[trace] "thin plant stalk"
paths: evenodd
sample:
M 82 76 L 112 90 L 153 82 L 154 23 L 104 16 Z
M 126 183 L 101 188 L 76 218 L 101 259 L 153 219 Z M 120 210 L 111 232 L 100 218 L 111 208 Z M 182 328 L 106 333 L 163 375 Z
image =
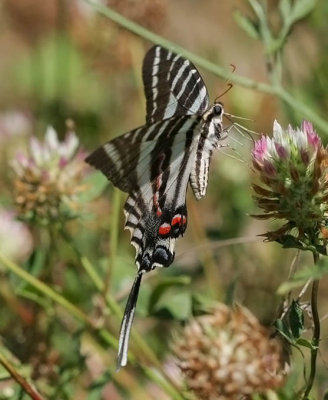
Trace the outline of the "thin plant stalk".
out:
M 65 298 L 51 288 L 47 285 L 27 272 L 16 264 L 0 253 L 0 263 L 4 265 L 8 269 L 25 281 L 31 285 L 46 296 L 62 306 L 72 315 L 77 319 L 82 322 L 86 323 L 90 323 L 89 317 L 83 312 Z
M 26 393 L 31 399 L 36 400 L 44 400 L 44 396 L 43 398 L 40 393 L 22 376 L 10 362 L 2 353 L 0 350 L 0 364 L 5 368 L 12 378 L 14 380 L 19 384 L 24 393 Z
M 294 110 L 298 112 L 304 118 L 312 121 L 322 133 L 328 135 L 328 122 L 314 111 L 307 104 L 303 103 L 289 92 L 284 89 L 276 79 L 271 83 L 258 82 L 249 78 L 244 77 L 235 73 L 232 75 L 230 69 L 226 69 L 197 55 L 151 31 L 124 17 L 112 9 L 92 0 L 82 0 L 91 6 L 98 12 L 129 31 L 147 40 L 160 45 L 180 54 L 202 68 L 224 79 L 243 87 L 277 96 L 281 100 Z
M 311 352 L 310 373 L 309 378 L 307 382 L 303 397 L 303 400 L 307 400 L 311 390 L 312 389 L 316 374 L 317 360 L 318 353 L 319 349 L 320 333 L 321 326 L 320 325 L 320 320 L 318 310 L 318 300 L 319 280 L 314 280 L 312 284 L 311 301 L 311 307 L 313 322 L 313 333 L 311 342 L 312 346 Z M 319 255 L 316 253 L 314 253 L 314 263 L 317 264 L 319 260 Z
M 119 232 L 120 213 L 121 197 L 121 193 L 118 189 L 114 188 L 112 198 L 112 206 L 111 219 L 109 227 L 109 233 L 110 237 L 109 246 L 109 261 L 104 281 L 104 286 L 103 290 L 105 298 L 110 288 L 111 281 L 116 260 Z

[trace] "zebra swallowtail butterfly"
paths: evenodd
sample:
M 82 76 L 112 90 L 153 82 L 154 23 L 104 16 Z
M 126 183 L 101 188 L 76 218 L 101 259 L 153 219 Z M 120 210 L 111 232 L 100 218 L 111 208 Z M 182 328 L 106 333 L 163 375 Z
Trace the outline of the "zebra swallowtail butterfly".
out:
M 143 66 L 143 80 L 146 99 L 146 124 L 106 143 L 86 158 L 86 162 L 98 169 L 118 188 L 129 194 L 124 207 L 126 219 L 125 227 L 131 231 L 131 242 L 136 249 L 136 263 L 138 271 L 127 302 L 120 331 L 117 369 L 127 364 L 128 342 L 141 281 L 143 274 L 157 267 L 168 267 L 174 260 L 175 240 L 185 232 L 187 224 L 186 191 L 189 183 L 197 200 L 204 196 L 207 188 L 209 165 L 213 150 L 220 146 L 219 142 L 227 135 L 223 128 L 222 119 L 224 112 L 222 103 L 216 102 L 210 107 L 207 89 L 199 73 L 193 64 L 179 55 L 156 45 L 149 50 L 144 59 Z

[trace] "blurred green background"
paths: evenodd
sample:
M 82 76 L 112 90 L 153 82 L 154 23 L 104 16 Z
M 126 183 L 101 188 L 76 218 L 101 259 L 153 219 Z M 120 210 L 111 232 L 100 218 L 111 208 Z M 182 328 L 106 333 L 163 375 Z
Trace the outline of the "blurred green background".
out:
M 67 119 L 73 120 L 82 148 L 88 153 L 107 140 L 143 124 L 145 120 L 145 104 L 141 76 L 142 60 L 151 43 L 130 33 L 99 14 L 83 0 L 3 0 L 0 4 L 0 199 L 2 209 L 14 210 L 13 179 L 10 162 L 18 150 L 25 148 L 31 135 L 42 139 L 48 124 L 56 129 L 60 138 L 64 138 Z M 258 235 L 273 227 L 269 223 L 252 219 L 249 215 L 256 211 L 252 199 L 249 157 L 252 142 L 235 134 L 240 143 L 231 142 L 236 151 L 218 151 L 212 162 L 207 196 L 198 202 L 188 193 L 189 226 L 185 236 L 177 244 L 175 261 L 171 268 L 150 273 L 143 285 L 136 313 L 135 328 L 159 360 L 168 375 L 178 376 L 170 357 L 172 334 L 202 303 L 213 300 L 236 301 L 248 307 L 267 326 L 274 320 L 281 299 L 276 293 L 278 286 L 286 279 L 295 251 L 282 249 L 276 243 L 263 243 Z M 91 330 L 76 320 L 48 297 L 41 294 L 30 284 L 0 266 L 0 340 L 13 362 L 34 381 L 41 392 L 49 399 L 171 399 L 139 366 L 143 357 L 136 341 L 131 340 L 131 350 L 140 355 L 137 362 L 115 375 L 116 351 Z M 236 12 L 253 15 L 246 1 L 238 0 L 179 0 L 109 0 L 103 2 L 128 18 L 191 51 L 229 70 L 231 63 L 236 67 L 236 74 L 248 77 L 257 82 L 269 82 L 265 50 L 260 42 L 248 36 L 236 22 Z M 85 180 L 86 200 L 80 208 L 78 217 L 66 224 L 75 248 L 91 261 L 102 281 L 108 285 L 110 295 L 123 307 L 135 274 L 134 249 L 129 243 L 129 234 L 124 229 L 123 207 L 125 195 L 121 195 L 97 173 L 90 170 Z M 30 254 L 18 263 L 28 272 L 55 289 L 86 314 L 97 328 L 104 327 L 117 338 L 120 321 L 106 305 L 104 297 L 91 280 L 74 249 L 53 229 L 28 225 L 34 244 Z M 283 85 L 292 95 L 325 119 L 328 107 L 328 2 L 321 0 L 316 3 L 312 13 L 296 24 L 284 48 L 282 67 Z M 298 110 L 286 105 L 276 96 L 236 85 L 221 99 L 227 112 L 250 119 L 245 125 L 256 132 L 270 133 L 275 118 L 283 125 L 299 125 L 304 117 Z M 327 318 L 322 321 L 322 339 L 315 393 L 319 399 L 328 388 L 328 371 Z M 0 368 L 0 399 L 20 399 L 27 398 Z M 212 100 L 226 90 L 227 81 L 200 69 Z M 271 27 L 277 33 L 281 23 L 276 1 L 267 1 Z M 322 317 L 328 314 L 328 282 L 323 280 L 320 291 L 319 310 Z M 300 367 L 295 368 L 295 383 L 302 380 L 302 357 L 296 354 Z M 299 265 L 309 265 L 311 257 L 302 255 Z M 325 143 L 327 137 L 317 129 Z

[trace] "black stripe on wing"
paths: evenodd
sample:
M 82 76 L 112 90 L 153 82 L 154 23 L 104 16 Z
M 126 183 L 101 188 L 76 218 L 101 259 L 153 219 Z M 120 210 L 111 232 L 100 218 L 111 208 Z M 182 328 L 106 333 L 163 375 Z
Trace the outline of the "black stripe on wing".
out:
M 197 114 L 201 115 L 209 108 L 209 96 L 205 85 L 199 73 L 194 65 L 188 60 L 157 45 L 151 48 L 147 53 L 144 59 L 143 66 L 143 78 L 146 100 L 147 113 L 146 118 L 147 123 L 151 123 L 176 116 Z
M 123 191 L 130 193 L 148 183 L 151 179 L 151 171 L 150 167 L 157 158 L 157 153 L 164 149 L 169 149 L 176 134 L 178 134 L 187 120 L 193 120 L 200 121 L 200 117 L 196 116 L 192 117 L 173 118 L 165 121 L 161 121 L 148 126 L 141 127 L 118 137 L 106 143 L 97 149 L 86 158 L 86 162 L 103 172 L 104 174 L 112 183 Z M 180 135 L 180 140 L 184 140 L 183 135 Z

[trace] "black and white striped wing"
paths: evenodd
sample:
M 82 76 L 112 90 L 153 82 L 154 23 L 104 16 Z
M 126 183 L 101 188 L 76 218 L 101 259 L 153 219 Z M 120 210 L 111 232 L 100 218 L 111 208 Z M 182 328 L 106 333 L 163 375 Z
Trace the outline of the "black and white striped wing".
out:
M 189 61 L 176 54 L 157 45 L 151 48 L 147 53 L 144 59 L 143 66 L 143 78 L 146 100 L 146 105 L 147 111 L 146 118 L 147 124 L 177 116 L 190 115 L 196 114 L 201 115 L 209 108 L 209 96 L 205 85 L 199 73 L 194 65 Z
M 194 163 L 202 125 L 202 118 L 198 116 L 185 116 L 173 118 L 136 129 L 106 143 L 91 154 L 85 159 L 89 164 L 102 171 L 109 180 L 120 189 L 130 193 L 125 205 L 126 227 L 131 233 L 131 242 L 137 248 L 136 261 L 139 271 L 148 271 L 157 266 L 169 266 L 173 261 L 175 239 L 183 234 L 186 227 L 187 215 L 185 199 L 189 177 Z
M 86 161 L 103 172 L 117 187 L 130 193 L 124 208 L 126 219 L 126 227 L 131 233 L 131 242 L 136 249 L 136 262 L 138 273 L 130 293 L 126 306 L 120 332 L 118 359 L 118 369 L 127 364 L 127 352 L 130 331 L 134 315 L 142 274 L 157 267 L 167 267 L 173 262 L 176 239 L 184 233 L 187 225 L 186 192 L 192 167 L 194 163 L 201 129 L 202 121 L 201 116 L 184 116 L 160 122 L 134 130 L 107 143 L 88 156 Z
M 162 141 L 158 140 L 156 146 L 153 150 L 147 172 L 138 165 L 136 172 L 138 180 L 142 184 L 136 186 L 125 203 L 126 226 L 131 232 L 131 241 L 136 249 L 136 263 L 140 272 L 148 271 L 158 266 L 168 267 L 173 261 L 175 240 L 185 232 L 187 221 L 186 194 L 190 173 L 195 160 L 197 145 L 200 133 L 201 121 L 200 117 L 195 116 L 175 119 L 175 126 L 171 133 L 163 131 L 166 138 L 165 143 L 170 140 L 169 146 L 163 146 Z M 147 174 L 146 180 L 144 174 Z
M 174 253 L 176 239 L 184 233 L 187 225 L 186 193 L 191 169 L 195 161 L 200 123 L 199 118 L 184 117 L 178 122 L 176 134 L 172 135 L 171 147 L 165 147 L 159 142 L 154 150 L 150 168 L 150 181 L 136 187 L 127 199 L 124 209 L 126 217 L 126 227 L 131 233 L 131 243 L 136 247 L 136 264 L 138 268 L 138 273 L 129 296 L 122 323 L 120 333 L 118 359 L 118 368 L 126 364 L 129 337 L 141 280 L 143 273 L 158 267 L 168 267 L 174 260 Z
M 150 183 L 152 179 L 155 179 L 156 170 L 154 166 L 159 152 L 166 148 L 169 153 L 173 145 L 177 146 L 180 143 L 174 142 L 175 136 L 178 136 L 177 140 L 183 142 L 185 139 L 187 120 L 200 122 L 200 117 L 187 117 L 185 118 L 174 118 L 164 121 L 159 121 L 153 124 L 140 127 L 107 142 L 92 153 L 86 158 L 86 162 L 100 170 L 114 186 L 125 192 L 131 193 L 136 190 L 141 188 Z
M 173 260 L 175 239 L 184 233 L 186 225 L 186 214 L 185 199 L 188 182 L 192 167 L 194 163 L 202 123 L 201 116 L 185 116 L 174 118 L 137 129 L 119 137 L 103 145 L 86 158 L 87 162 L 96 168 L 101 170 L 112 183 L 124 191 L 129 192 L 129 196 L 125 205 L 126 226 L 131 232 L 131 241 L 137 251 L 136 260 L 139 271 L 148 271 L 157 266 L 169 266 Z

